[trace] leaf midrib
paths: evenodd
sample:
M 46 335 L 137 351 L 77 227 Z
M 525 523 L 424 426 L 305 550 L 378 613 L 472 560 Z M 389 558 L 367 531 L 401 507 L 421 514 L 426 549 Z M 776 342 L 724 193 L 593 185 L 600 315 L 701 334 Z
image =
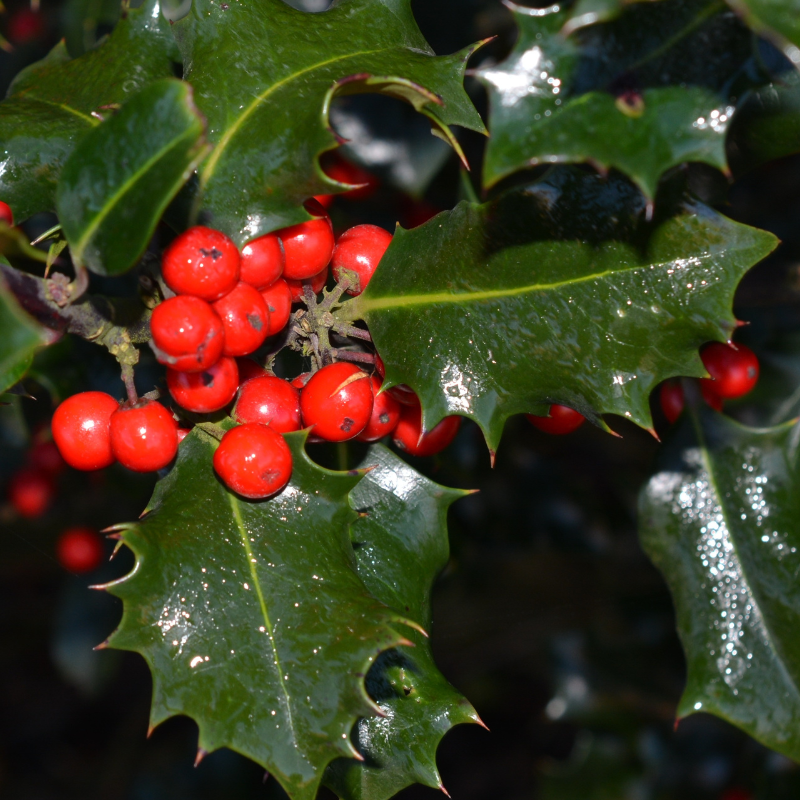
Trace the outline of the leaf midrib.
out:
M 101 121 L 69 105 L 55 101 L 23 93 L 18 99 L 38 103 L 58 108 L 82 120 L 87 122 L 93 127 L 97 127 Z

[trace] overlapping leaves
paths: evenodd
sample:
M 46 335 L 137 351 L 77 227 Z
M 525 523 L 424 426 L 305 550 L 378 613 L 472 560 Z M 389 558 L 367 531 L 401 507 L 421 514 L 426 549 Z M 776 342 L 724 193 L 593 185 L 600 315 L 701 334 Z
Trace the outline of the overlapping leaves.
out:
M 408 383 L 421 398 L 428 428 L 449 413 L 472 417 L 483 429 L 491 449 L 497 448 L 505 419 L 518 412 L 546 413 L 548 403 L 562 403 L 590 417 L 612 412 L 650 428 L 649 394 L 660 381 L 672 375 L 704 375 L 697 349 L 707 340 L 728 338 L 735 324 L 731 309 L 733 293 L 742 274 L 776 246 L 773 235 L 734 222 L 694 201 L 682 201 L 651 223 L 644 222 L 643 202 L 634 187 L 621 180 L 604 180 L 572 168 L 559 168 L 547 179 L 483 205 L 464 202 L 413 231 L 399 230 L 365 292 L 353 301 L 351 315 L 365 319 L 385 364 L 387 383 Z
M 688 663 L 687 686 L 678 709 L 678 717 L 701 711 L 713 713 L 741 727 L 762 743 L 800 760 L 800 647 L 796 633 L 800 620 L 800 588 L 796 579 L 800 563 L 800 465 L 798 459 L 800 428 L 796 422 L 770 429 L 752 430 L 705 408 L 688 414 L 665 448 L 658 469 L 641 494 L 640 531 L 643 546 L 669 582 L 676 606 L 678 627 Z

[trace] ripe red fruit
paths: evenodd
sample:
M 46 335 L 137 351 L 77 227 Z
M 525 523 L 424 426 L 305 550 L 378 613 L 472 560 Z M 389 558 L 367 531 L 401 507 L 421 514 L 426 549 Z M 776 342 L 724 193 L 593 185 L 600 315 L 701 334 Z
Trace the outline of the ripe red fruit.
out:
M 233 289 L 239 280 L 240 266 L 240 256 L 235 244 L 224 233 L 201 226 L 197 226 L 187 230 L 176 238 L 164 253 L 162 263 L 162 275 L 168 286 L 178 294 L 187 294 L 212 302 L 222 297 Z
M 4 222 L 9 226 L 13 226 L 13 214 L 12 210 L 8 204 L 0 200 L 0 221 Z
M 338 362 L 322 368 L 311 377 L 302 390 L 300 397 L 302 416 L 306 426 L 313 426 L 314 434 L 328 441 L 345 441 L 356 437 L 366 426 L 370 419 L 373 405 L 373 393 L 368 374 L 352 363 Z
M 261 294 L 249 284 L 239 282 L 234 289 L 224 297 L 213 304 L 213 308 L 222 321 L 225 332 L 225 341 L 222 353 L 227 356 L 242 356 L 254 352 L 263 342 L 267 336 L 269 328 L 269 316 L 265 302 Z
M 753 800 L 753 795 L 747 790 L 740 788 L 732 788 L 725 792 L 721 799 L 722 800 Z
M 322 169 L 329 177 L 338 182 L 358 187 L 345 192 L 341 196 L 345 199 L 355 201 L 367 199 L 374 194 L 379 185 L 379 179 L 361 167 L 346 160 L 338 153 L 334 152 L 327 154 L 322 158 L 321 163 Z M 324 195 L 323 197 L 331 199 L 337 195 Z
M 278 234 L 283 245 L 285 254 L 284 277 L 291 280 L 302 280 L 319 274 L 329 263 L 334 247 L 334 237 L 331 221 L 324 209 L 318 202 L 312 200 L 306 203 L 306 210 L 317 218 L 280 230 Z
M 36 11 L 29 7 L 23 7 L 16 11 L 9 20 L 7 28 L 7 37 L 10 42 L 19 45 L 37 41 L 43 38 L 48 30 L 42 11 Z
M 104 550 L 103 541 L 99 534 L 90 528 L 83 526 L 75 526 L 64 531 L 58 539 L 56 547 L 58 561 L 63 568 L 71 572 L 80 574 L 93 571 L 99 566 L 103 558 Z
M 179 444 L 190 434 L 192 429 L 187 427 L 178 427 L 177 431 L 177 435 L 178 443 Z
M 267 424 L 279 433 L 301 430 L 302 424 L 300 405 L 300 392 L 288 382 L 278 377 L 267 375 L 250 380 L 241 386 L 238 399 L 233 411 L 233 417 L 240 423 L 258 423 Z
M 12 477 L 9 486 L 9 502 L 19 515 L 28 518 L 35 518 L 41 516 L 52 503 L 55 493 L 55 489 L 52 479 L 46 472 L 33 468 L 23 468 Z
M 662 385 L 660 393 L 660 404 L 668 423 L 674 423 L 683 411 L 685 401 L 683 389 L 680 379 L 670 379 Z M 717 411 L 722 411 L 723 401 L 720 397 L 707 389 L 701 382 L 701 393 L 707 404 Z
M 286 283 L 290 291 L 291 302 L 301 302 L 304 298 L 303 281 L 299 280 L 291 280 L 287 279 Z M 320 273 L 311 277 L 310 280 L 312 289 L 315 295 L 319 294 L 326 283 L 328 277 L 329 269 L 326 265 Z
M 266 369 L 261 366 L 251 358 L 241 357 L 236 359 L 238 369 L 240 386 L 250 379 L 265 376 L 269 374 Z
M 286 325 L 291 314 L 291 306 L 293 301 L 292 292 L 286 280 L 278 279 L 273 285 L 261 292 L 261 296 L 265 303 L 268 312 L 267 321 L 267 336 L 272 336 L 280 332 Z
M 302 389 L 306 385 L 314 373 L 309 372 L 305 372 L 295 378 L 291 381 L 291 385 L 298 389 Z
M 401 405 L 387 392 L 379 393 L 382 381 L 374 375 L 370 376 L 374 397 L 373 407 L 369 422 L 362 432 L 356 437 L 359 441 L 370 442 L 375 442 L 392 433 L 398 424 L 401 414 Z
M 28 455 L 28 460 L 31 466 L 53 476 L 60 474 L 65 469 L 66 465 L 54 441 L 39 441 L 33 446 Z
M 76 394 L 62 402 L 56 410 L 51 424 L 54 441 L 65 461 L 71 466 L 80 470 L 94 470 L 109 466 L 115 459 L 111 448 L 110 435 L 110 419 L 119 407 L 119 403 L 109 395 L 102 392 L 91 391 Z
M 281 434 L 269 426 L 259 423 L 249 423 L 233 428 L 225 433 L 213 457 L 213 466 L 220 478 L 231 490 L 248 499 L 262 499 L 274 494 L 284 488 L 290 479 L 292 470 L 292 454 Z
M 158 361 L 178 371 L 190 372 L 203 370 L 215 363 L 222 354 L 225 341 L 225 333 L 222 321 L 209 303 L 197 297 L 185 295 L 173 297 L 159 304 L 153 311 L 150 324 L 153 347 Z
M 419 399 L 414 391 L 407 384 L 399 384 L 387 390 L 402 406 L 419 407 Z
M 285 257 L 282 243 L 277 233 L 272 233 L 257 238 L 249 242 L 242 248 L 240 262 L 240 280 L 259 290 L 265 289 L 277 281 L 283 274 Z
M 166 377 L 167 385 L 171 395 L 180 406 L 195 413 L 207 413 L 221 409 L 229 403 L 235 395 L 239 385 L 238 370 L 235 359 L 223 356 L 217 363 L 202 372 L 190 373 L 178 372 L 168 368 Z
M 111 443 L 113 452 L 118 461 L 126 467 L 137 472 L 149 472 L 161 469 L 169 464 L 176 454 L 178 445 L 177 424 L 168 410 L 156 401 L 144 400 L 132 406 L 122 406 L 112 416 L 110 422 Z
M 733 346 L 717 342 L 713 342 L 704 346 L 701 352 L 701 359 L 712 378 L 701 380 L 701 385 L 724 399 L 733 399 L 743 396 L 753 389 L 759 377 L 759 362 L 754 352 L 744 345 L 740 344 Z
M 585 417 L 573 409 L 562 405 L 554 404 L 550 406 L 549 416 L 526 415 L 530 422 L 540 430 L 553 435 L 562 435 L 571 433 L 581 426 L 585 421 Z
M 347 289 L 347 293 L 354 296 L 359 294 L 365 289 L 379 262 L 392 240 L 392 234 L 377 226 L 364 224 L 349 229 L 340 237 L 333 251 L 331 262 L 334 277 L 337 282 L 343 278 L 343 270 L 348 270 L 356 275 L 356 283 Z
M 393 435 L 393 440 L 396 446 L 414 456 L 423 457 L 437 454 L 446 448 L 456 436 L 461 424 L 461 416 L 447 416 L 429 432 L 423 434 L 421 408 L 418 404 L 403 407 L 399 421 Z

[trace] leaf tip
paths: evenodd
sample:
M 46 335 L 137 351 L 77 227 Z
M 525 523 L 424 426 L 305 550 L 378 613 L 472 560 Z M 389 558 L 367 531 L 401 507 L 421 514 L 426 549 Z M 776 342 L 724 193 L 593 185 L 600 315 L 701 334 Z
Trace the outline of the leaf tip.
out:
M 194 762 L 194 767 L 197 768 L 203 760 L 208 754 L 208 752 L 200 746 L 197 751 L 196 756 Z

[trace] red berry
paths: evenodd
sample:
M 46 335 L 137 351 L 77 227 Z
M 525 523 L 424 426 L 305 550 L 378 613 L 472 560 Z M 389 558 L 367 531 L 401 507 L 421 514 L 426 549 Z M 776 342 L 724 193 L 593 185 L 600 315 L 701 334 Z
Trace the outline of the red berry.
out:
M 58 539 L 56 547 L 58 560 L 63 568 L 73 573 L 86 573 L 95 570 L 102 562 L 104 551 L 103 541 L 99 534 L 90 528 L 82 526 L 75 526 L 64 531 Z
M 41 11 L 36 11 L 29 7 L 24 7 L 15 12 L 9 20 L 7 28 L 7 37 L 10 42 L 19 45 L 37 41 L 43 38 L 47 31 L 46 21 Z
M 13 226 L 13 214 L 12 210 L 9 205 L 2 201 L 0 201 L 0 221 L 5 222 L 9 226 Z
M 65 469 L 66 465 L 54 441 L 50 440 L 48 441 L 40 441 L 35 444 L 28 454 L 28 461 L 33 467 L 53 476 L 57 476 Z
M 12 477 L 9 486 L 9 501 L 19 515 L 28 518 L 35 518 L 41 516 L 48 508 L 54 499 L 55 489 L 52 479 L 46 472 L 33 468 L 23 468 Z
M 407 229 L 412 229 L 421 225 L 428 221 L 439 213 L 442 209 L 431 204 L 424 200 L 422 201 L 411 201 L 406 204 L 401 216 L 403 227 Z
M 701 352 L 701 359 L 712 378 L 701 380 L 701 385 L 724 399 L 733 399 L 743 396 L 753 389 L 759 377 L 759 362 L 754 352 L 744 345 L 739 344 L 732 346 L 717 342 L 713 342 L 704 346 Z
M 387 392 L 379 392 L 382 381 L 373 374 L 370 378 L 374 396 L 373 408 L 369 422 L 362 432 L 356 437 L 359 441 L 370 442 L 375 442 L 392 433 L 398 424 L 401 414 L 401 405 Z
M 162 263 L 162 275 L 168 286 L 178 294 L 192 295 L 213 302 L 233 290 L 239 280 L 240 256 L 235 244 L 223 233 L 206 227 L 196 226 L 179 235 L 164 253 Z
M 380 356 L 376 352 L 375 356 L 375 360 L 374 364 L 376 372 L 379 374 L 381 378 L 385 378 L 385 367 L 383 362 Z
M 305 372 L 295 378 L 291 381 L 291 385 L 298 389 L 302 389 L 306 385 L 314 373 L 309 372 Z
M 291 314 L 292 292 L 287 281 L 279 278 L 273 285 L 261 292 L 261 296 L 265 303 L 268 312 L 267 323 L 267 336 L 272 336 L 280 332 L 287 324 Z
M 266 369 L 261 366 L 251 358 L 241 357 L 236 359 L 238 369 L 240 386 L 250 379 L 265 376 L 269 374 Z
M 291 280 L 287 279 L 286 282 L 289 289 L 292 302 L 301 302 L 304 298 L 303 285 L 304 281 L 298 280 Z M 326 266 L 321 272 L 309 279 L 311 284 L 312 289 L 315 295 L 319 294 L 326 283 L 328 278 L 329 268 Z
M 355 274 L 356 283 L 347 289 L 347 293 L 354 296 L 360 294 L 366 287 L 385 252 L 392 240 L 392 234 L 377 226 L 364 224 L 348 229 L 339 239 L 332 254 L 331 265 L 334 277 L 337 282 L 342 280 L 344 269 Z
M 585 421 L 585 417 L 573 409 L 562 405 L 554 404 L 550 406 L 549 416 L 542 417 L 528 414 L 527 417 L 532 424 L 540 430 L 553 435 L 562 435 L 571 433 L 581 426 Z
M 346 160 L 339 153 L 333 152 L 323 157 L 321 165 L 324 172 L 335 181 L 357 187 L 342 194 L 343 199 L 358 201 L 366 199 L 374 194 L 379 185 L 379 180 L 373 175 L 361 167 Z M 326 197 L 336 197 L 330 195 Z
M 392 437 L 396 446 L 413 456 L 423 457 L 437 454 L 446 448 L 456 436 L 461 424 L 461 416 L 447 416 L 429 432 L 423 433 L 421 408 L 418 404 L 413 406 L 406 406 L 402 409 L 400 419 Z
M 202 372 L 192 373 L 178 372 L 168 368 L 166 378 L 169 391 L 176 402 L 183 408 L 196 413 L 209 413 L 223 408 L 234 398 L 239 384 L 237 362 L 232 358 L 223 356 L 217 363 Z
M 419 399 L 414 391 L 407 384 L 399 384 L 387 390 L 402 406 L 419 407 Z
M 338 362 L 322 368 L 312 376 L 302 390 L 300 399 L 303 419 L 306 426 L 313 426 L 314 434 L 328 441 L 344 441 L 356 437 L 366 426 L 370 419 L 373 405 L 372 387 L 368 374 L 352 363 Z
M 178 447 L 177 424 L 168 410 L 156 401 L 144 400 L 130 407 L 122 406 L 112 415 L 110 423 L 111 441 L 112 449 L 117 460 L 126 467 L 137 472 L 151 472 L 166 467 L 175 456 Z
M 748 791 L 742 788 L 732 788 L 725 792 L 721 800 L 753 800 L 753 795 Z
M 278 232 L 284 248 L 285 259 L 284 278 L 292 280 L 302 280 L 319 274 L 329 263 L 334 247 L 334 237 L 331 221 L 324 209 L 315 201 L 308 201 L 306 205 L 307 210 L 317 218 L 284 229 Z
M 182 442 L 191 432 L 192 428 L 182 427 L 178 427 L 177 431 L 177 435 L 178 443 Z
M 76 394 L 62 402 L 56 410 L 52 420 L 52 431 L 54 440 L 62 456 L 69 465 L 80 470 L 94 470 L 109 466 L 115 459 L 111 448 L 109 423 L 112 415 L 119 407 L 119 403 L 109 395 L 102 392 L 91 391 Z
M 239 423 L 253 423 L 257 422 L 268 425 L 278 432 L 282 433 L 300 430 L 302 426 L 300 407 L 300 392 L 288 382 L 278 377 L 267 375 L 263 377 L 254 378 L 241 386 L 238 399 L 232 415 Z
M 213 457 L 213 466 L 220 478 L 231 490 L 248 499 L 262 499 L 274 494 L 284 488 L 290 479 L 292 470 L 292 458 L 291 451 L 280 433 L 269 426 L 259 423 L 249 423 L 233 428 L 225 433 Z
M 200 371 L 214 364 L 221 357 L 225 341 L 225 333 L 222 321 L 209 303 L 199 298 L 187 295 L 170 298 L 158 305 L 153 311 L 150 324 L 154 351 L 159 362 L 179 371 L 191 372 Z
M 684 393 L 680 379 L 672 379 L 665 382 L 662 386 L 660 394 L 660 404 L 668 423 L 674 423 L 683 411 L 684 405 Z M 720 397 L 707 389 L 701 381 L 701 393 L 707 404 L 717 411 L 722 411 L 723 401 Z
M 257 238 L 249 242 L 242 248 L 240 264 L 240 280 L 260 290 L 265 289 L 275 283 L 283 274 L 285 260 L 282 242 L 277 234 L 272 233 Z
M 225 342 L 222 354 L 229 356 L 242 356 L 254 352 L 263 342 L 267 336 L 269 328 L 268 310 L 262 295 L 254 288 L 248 284 L 241 282 L 224 297 L 213 304 L 213 308 L 222 321 L 225 332 Z

